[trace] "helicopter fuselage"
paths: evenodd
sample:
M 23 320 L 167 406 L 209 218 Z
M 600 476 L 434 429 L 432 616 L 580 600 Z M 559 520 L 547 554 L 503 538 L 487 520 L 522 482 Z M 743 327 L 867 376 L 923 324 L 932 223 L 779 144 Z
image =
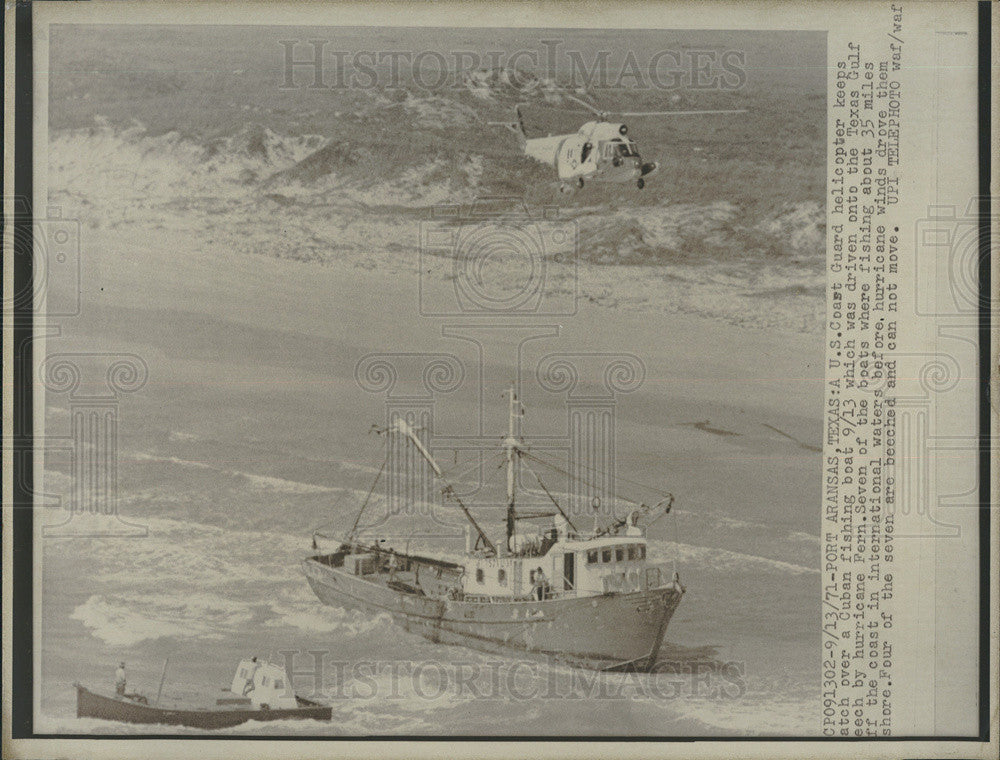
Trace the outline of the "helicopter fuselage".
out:
M 627 125 L 602 121 L 586 122 L 576 133 L 526 139 L 524 146 L 526 155 L 557 170 L 560 181 L 569 183 L 575 180 L 581 185 L 583 178 L 622 184 L 634 182 L 656 170 L 656 164 L 644 164 L 635 143 L 627 137 Z

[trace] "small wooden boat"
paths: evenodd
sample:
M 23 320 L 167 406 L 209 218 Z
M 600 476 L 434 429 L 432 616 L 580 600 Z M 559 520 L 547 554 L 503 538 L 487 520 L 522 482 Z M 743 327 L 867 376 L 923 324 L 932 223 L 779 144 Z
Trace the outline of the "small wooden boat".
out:
M 77 690 L 77 716 L 102 719 L 126 723 L 176 725 L 210 730 L 236 726 L 250 720 L 265 721 L 296 719 L 331 720 L 333 708 L 294 694 L 283 667 L 254 659 L 241 661 L 229 690 L 211 706 L 192 706 L 149 704 L 148 698 L 138 693 L 120 695 L 109 691 L 104 693 L 92 690 L 79 683 L 73 684 Z

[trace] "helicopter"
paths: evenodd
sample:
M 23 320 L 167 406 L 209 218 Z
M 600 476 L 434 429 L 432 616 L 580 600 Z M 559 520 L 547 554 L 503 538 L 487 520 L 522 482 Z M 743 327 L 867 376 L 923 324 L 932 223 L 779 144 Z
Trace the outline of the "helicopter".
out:
M 582 188 L 587 180 L 621 184 L 635 183 L 638 189 L 645 188 L 646 180 L 660 168 L 657 161 L 644 161 L 635 142 L 630 138 L 627 124 L 607 120 L 610 114 L 626 117 L 650 117 L 735 114 L 745 113 L 747 109 L 723 110 L 629 112 L 605 112 L 569 93 L 564 96 L 583 106 L 598 118 L 582 125 L 576 133 L 527 138 L 522 112 L 523 102 L 515 106 L 516 122 L 488 122 L 493 126 L 503 126 L 514 133 L 524 154 L 557 170 L 561 193 Z

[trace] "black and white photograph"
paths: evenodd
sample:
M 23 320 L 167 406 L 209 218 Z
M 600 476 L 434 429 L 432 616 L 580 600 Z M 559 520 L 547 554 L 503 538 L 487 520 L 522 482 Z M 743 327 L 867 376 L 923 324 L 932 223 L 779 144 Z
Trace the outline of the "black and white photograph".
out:
M 808 734 L 817 700 L 819 493 L 825 238 L 825 37 L 822 33 L 493 29 L 56 26 L 50 38 L 48 202 L 78 229 L 83 267 L 79 316 L 47 344 L 45 430 L 87 436 L 117 461 L 116 517 L 106 536 L 80 537 L 81 517 L 54 508 L 42 546 L 41 717 L 63 732 L 205 731 L 322 734 Z M 114 428 L 86 408 L 103 363 L 123 362 L 136 386 L 114 394 Z M 103 499 L 101 482 L 73 491 L 81 451 L 46 456 L 45 491 Z
M 972 650 L 980 614 L 971 562 L 989 562 L 989 523 L 977 534 L 973 436 L 974 340 L 961 338 L 973 308 L 942 318 L 943 279 L 921 290 L 932 226 L 977 230 L 974 198 L 965 217 L 901 216 L 899 197 L 917 203 L 907 123 L 917 62 L 906 36 L 924 28 L 887 2 L 874 31 L 832 38 L 828 22 L 772 11 L 733 29 L 689 6 L 682 23 L 615 21 L 615 8 L 527 14 L 525 23 L 470 3 L 455 11 L 367 16 L 333 4 L 303 14 L 254 12 L 46 15 L 34 33 L 33 198 L 8 197 L 4 215 L 29 214 L 31 235 L 11 243 L 31 267 L 30 436 L 29 520 L 11 540 L 31 573 L 12 593 L 31 597 L 30 647 L 12 673 L 26 737 L 138 742 L 136 752 L 173 739 L 260 740 L 252 754 L 354 740 L 570 741 L 588 758 L 597 740 L 728 741 L 963 737 L 984 713 L 971 685 L 984 665 Z M 906 332 L 914 286 L 943 327 Z M 939 191 L 968 164 L 933 156 Z M 944 109 L 968 91 L 937 76 Z M 967 43 L 958 32 L 935 37 L 939 57 Z M 912 701 L 934 682 L 930 708 Z

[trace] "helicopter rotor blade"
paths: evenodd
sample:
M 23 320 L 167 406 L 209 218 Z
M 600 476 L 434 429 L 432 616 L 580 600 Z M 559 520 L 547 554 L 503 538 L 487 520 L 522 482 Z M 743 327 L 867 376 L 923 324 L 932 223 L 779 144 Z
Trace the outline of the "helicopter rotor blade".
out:
M 733 114 L 748 113 L 747 109 L 741 109 L 737 110 L 713 110 L 691 111 L 663 111 L 641 112 L 628 112 L 608 111 L 600 112 L 598 115 L 602 117 L 612 116 L 631 117 L 644 117 L 667 116 L 681 115 L 682 116 L 713 114 Z M 580 109 L 559 109 L 565 113 L 596 113 L 594 110 L 584 111 Z
M 727 115 L 747 113 L 747 109 L 710 110 L 662 111 L 628 112 L 609 110 L 602 110 L 590 103 L 566 91 L 565 87 L 558 87 L 563 97 L 580 105 L 588 112 L 595 115 L 604 122 L 609 115 L 625 117 L 648 117 L 671 116 L 712 115 Z
M 596 107 L 577 97 L 571 94 L 563 92 L 565 98 L 572 100 L 585 108 L 592 113 L 603 119 L 607 112 L 602 111 Z

